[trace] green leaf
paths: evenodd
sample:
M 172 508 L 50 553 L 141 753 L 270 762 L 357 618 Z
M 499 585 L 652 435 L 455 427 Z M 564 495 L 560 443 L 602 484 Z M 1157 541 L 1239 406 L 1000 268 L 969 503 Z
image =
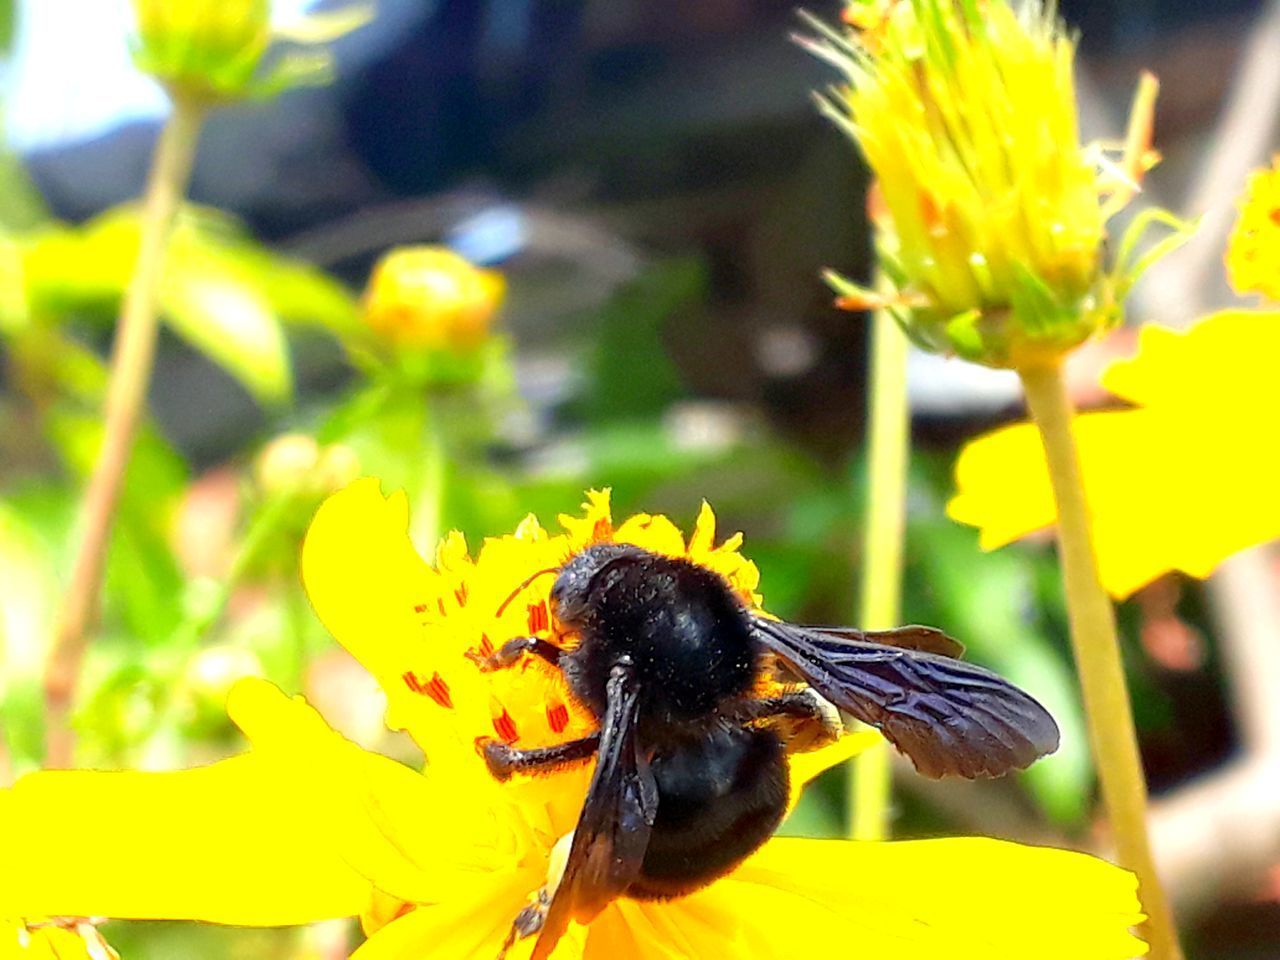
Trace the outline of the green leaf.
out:
M 212 209 L 190 206 L 181 213 L 168 250 L 160 298 L 164 318 L 173 330 L 237 379 L 264 405 L 288 399 L 292 389 L 288 346 L 282 327 L 287 324 L 315 324 L 348 341 L 358 333 L 358 313 L 354 298 L 338 283 L 309 265 L 277 255 L 253 240 L 236 220 Z M 137 259 L 141 226 L 138 208 L 127 206 L 108 211 L 78 229 L 53 225 L 25 239 L 22 266 L 29 305 L 41 316 L 59 316 L 72 312 L 114 322 Z
M 1 726 L 7 748 L 19 773 L 39 764 L 43 753 L 43 723 L 42 674 L 53 629 L 52 613 L 57 607 L 59 590 L 52 550 L 49 543 L 27 521 L 22 510 L 7 502 L 0 501 L 0 582 L 4 585 L 0 593 L 0 714 L 5 720 Z
M 171 523 L 188 480 L 188 470 L 184 461 L 153 428 L 143 427 L 135 441 L 125 477 L 107 558 L 104 603 L 106 618 L 118 617 L 131 638 L 141 643 L 158 642 L 169 633 L 181 618 L 183 581 L 169 541 Z M 92 469 L 101 443 L 102 423 L 95 414 L 63 407 L 51 411 L 48 418 L 49 437 L 70 471 L 84 483 Z M 71 545 L 72 523 L 67 517 L 59 541 Z
M 241 282 L 212 264 L 196 260 L 172 271 L 161 293 L 162 307 L 172 329 L 233 376 L 259 401 L 268 404 L 277 404 L 292 396 L 292 382 L 288 346 L 278 317 L 260 290 Z
M 675 314 L 698 303 L 706 287 L 705 269 L 699 261 L 685 259 L 658 264 L 627 285 L 602 309 L 598 321 L 598 334 L 589 363 L 590 372 L 583 413 L 595 423 L 613 419 L 658 415 L 671 403 L 688 394 L 662 340 L 663 326 Z

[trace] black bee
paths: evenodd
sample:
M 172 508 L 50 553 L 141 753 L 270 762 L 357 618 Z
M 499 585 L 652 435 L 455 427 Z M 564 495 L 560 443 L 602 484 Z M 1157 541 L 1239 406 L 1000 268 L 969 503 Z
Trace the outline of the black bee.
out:
M 550 595 L 552 615 L 566 646 L 535 637 L 516 637 L 479 664 L 486 670 L 510 666 L 529 653 L 560 668 L 572 694 L 600 720 L 599 731 L 576 741 L 523 751 L 494 740 L 480 744 L 490 770 L 500 780 L 517 771 L 540 771 L 598 758 L 560 882 L 517 918 L 508 942 L 540 931 L 533 960 L 545 960 L 572 920 L 588 922 L 614 898 L 662 899 L 683 896 L 727 873 L 773 834 L 785 813 L 789 789 L 787 746 L 775 722 L 786 720 L 829 722 L 830 705 L 879 729 L 925 776 L 996 777 L 1056 750 L 1059 736 L 1055 721 L 1039 703 L 1009 682 L 980 667 L 958 661 L 961 645 L 936 629 L 914 626 L 876 633 L 847 628 L 805 627 L 772 620 L 747 611 L 720 575 L 686 560 L 661 556 L 632 545 L 608 543 L 588 547 L 558 569 Z M 809 686 L 767 698 L 752 695 L 762 672 L 779 663 Z

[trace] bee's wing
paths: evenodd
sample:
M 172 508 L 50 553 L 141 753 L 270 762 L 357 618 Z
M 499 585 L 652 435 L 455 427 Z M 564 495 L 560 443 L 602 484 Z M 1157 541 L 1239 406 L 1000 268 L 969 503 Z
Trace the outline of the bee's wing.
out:
M 852 627 L 806 626 L 798 628 L 808 632 L 859 642 L 867 642 L 933 654 L 950 658 L 959 658 L 964 652 L 964 645 L 937 628 L 919 625 L 908 625 L 881 631 L 863 631 Z
M 572 920 L 587 923 L 614 899 L 621 895 L 639 875 L 657 809 L 657 788 L 645 756 L 641 753 L 636 737 L 638 686 L 631 667 L 619 664 L 613 668 L 607 685 L 607 706 L 602 722 L 596 766 L 575 831 L 564 874 L 554 893 L 531 960 L 546 960 Z
M 753 632 L 759 641 L 830 702 L 859 720 L 877 727 L 927 777 L 959 776 L 969 778 L 1004 775 L 1056 750 L 1060 736 L 1055 722 L 1043 706 L 1011 683 L 979 666 L 932 654 L 852 638 L 852 633 L 834 633 L 753 617 Z

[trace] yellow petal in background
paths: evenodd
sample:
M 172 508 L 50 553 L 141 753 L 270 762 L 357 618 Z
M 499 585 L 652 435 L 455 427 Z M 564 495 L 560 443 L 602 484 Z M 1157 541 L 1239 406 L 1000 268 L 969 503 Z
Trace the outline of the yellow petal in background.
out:
M 1268 367 L 1280 353 L 1280 314 L 1234 311 L 1209 317 L 1186 333 L 1145 327 L 1136 358 L 1115 364 L 1103 375 L 1104 386 L 1126 399 L 1144 404 L 1138 409 L 1081 415 L 1074 423 L 1102 581 L 1112 595 L 1121 599 L 1164 573 L 1175 569 L 1196 577 L 1207 577 L 1223 559 L 1242 549 L 1280 536 L 1280 499 L 1274 495 L 1274 478 L 1280 474 L 1280 447 L 1269 440 L 1280 412 L 1280 391 L 1275 391 Z M 979 528 L 982 548 L 993 549 L 1054 523 L 1056 516 L 1040 439 L 1033 425 L 1025 424 L 999 429 L 967 444 L 956 463 L 957 492 L 947 509 L 952 518 Z

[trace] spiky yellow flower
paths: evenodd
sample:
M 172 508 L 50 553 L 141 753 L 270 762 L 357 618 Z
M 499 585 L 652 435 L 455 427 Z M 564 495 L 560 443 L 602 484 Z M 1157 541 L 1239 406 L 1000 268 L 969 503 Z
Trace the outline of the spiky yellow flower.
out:
M 528 578 L 594 542 L 627 542 L 703 565 L 722 575 L 745 605 L 759 609 L 758 572 L 738 551 L 738 536 L 717 546 L 714 515 L 705 506 L 688 540 L 666 517 L 642 515 L 614 524 L 606 494 L 591 494 L 582 517 L 561 517 L 564 533 L 552 534 L 530 516 L 509 536 L 490 539 L 474 557 L 458 534 L 445 538 L 430 565 L 412 549 L 404 495 L 382 496 L 376 481 L 362 480 L 326 501 L 307 536 L 302 562 L 307 589 L 328 629 L 377 677 L 388 697 L 388 724 L 408 731 L 428 755 L 425 774 L 361 750 L 330 731 L 310 707 L 255 679 L 233 689 L 228 711 L 253 742 L 252 752 L 203 769 L 166 774 L 45 773 L 28 777 L 0 796 L 0 916 L 79 915 L 185 918 L 272 926 L 358 913 L 369 939 L 354 955 L 360 960 L 493 960 L 517 911 L 546 879 L 558 844 L 574 826 L 586 792 L 589 768 L 496 782 L 474 750 L 477 737 L 499 737 L 527 748 L 570 739 L 594 729 L 595 719 L 572 699 L 558 673 L 535 660 L 522 669 L 482 673 L 472 658 L 510 637 L 532 633 L 554 640 L 556 625 L 548 616 L 548 578 Z M 1128 930 L 1140 918 L 1131 875 L 1089 856 L 978 839 L 886 844 L 775 838 L 728 876 L 687 897 L 667 902 L 616 901 L 588 926 L 574 926 L 553 954 L 556 960 L 824 956 L 858 949 L 899 960 L 1024 960 L 1122 960 L 1146 949 Z M 875 735 L 863 733 L 792 759 L 794 790 L 823 767 L 851 755 Z M 525 940 L 511 956 L 527 956 L 532 944 Z
M 1280 474 L 1280 448 L 1258 438 L 1270 436 L 1280 415 L 1280 395 L 1274 388 L 1274 362 L 1280 354 L 1280 313 L 1231 311 L 1205 318 L 1185 332 L 1150 325 L 1142 328 L 1137 356 L 1114 364 L 1102 375 L 1102 385 L 1134 409 L 1080 415 L 1074 424 L 1102 582 L 1113 596 L 1123 598 L 1170 569 L 1205 578 L 1226 557 L 1244 548 L 1280 537 L 1280 498 L 1275 497 L 1274 478 Z M 967 444 L 956 464 L 957 493 L 947 509 L 953 519 L 979 527 L 983 549 L 993 549 L 1054 523 L 1056 514 L 1040 440 L 1033 425 L 1021 424 L 994 431 Z
M 447 248 L 435 246 L 417 246 L 393 249 L 379 261 L 370 279 L 364 301 L 364 320 L 374 332 L 394 345 L 461 352 L 476 349 L 489 334 L 493 318 L 505 295 L 505 281 L 500 273 L 477 267 Z
M 851 0 L 845 33 L 824 28 L 810 47 L 844 74 L 848 84 L 820 101 L 824 109 L 857 143 L 877 181 L 868 207 L 877 231 L 879 259 L 892 291 L 888 296 L 831 276 L 843 305 L 856 309 L 889 306 L 915 341 L 925 348 L 1000 367 L 1026 367 L 1054 358 L 1120 319 L 1120 300 L 1150 257 L 1135 256 L 1134 243 L 1156 213 L 1136 222 L 1109 266 L 1104 257 L 1108 218 L 1132 196 L 1142 173 L 1156 159 L 1148 148 L 1156 82 L 1148 77 L 1141 86 L 1128 139 L 1117 160 L 1100 145 L 1080 146 L 1073 72 L 1074 43 L 1057 19 L 1052 5 L 1036 0 L 1012 4 L 1006 0 Z
M 367 10 L 357 8 L 308 18 L 286 29 L 272 28 L 270 0 L 134 0 L 137 23 L 134 57 L 138 67 L 159 79 L 173 95 L 205 104 L 210 104 L 272 94 L 290 86 L 326 80 L 329 63 L 328 55 L 316 46 L 361 26 L 370 17 Z M 309 51 L 284 52 L 264 69 L 269 48 L 281 41 L 314 47 Z
M 1280 154 L 1269 169 L 1255 171 L 1248 179 L 1245 192 L 1238 202 L 1239 216 L 1229 241 L 1225 260 L 1230 282 L 1239 293 L 1258 293 L 1273 301 L 1280 300 Z

